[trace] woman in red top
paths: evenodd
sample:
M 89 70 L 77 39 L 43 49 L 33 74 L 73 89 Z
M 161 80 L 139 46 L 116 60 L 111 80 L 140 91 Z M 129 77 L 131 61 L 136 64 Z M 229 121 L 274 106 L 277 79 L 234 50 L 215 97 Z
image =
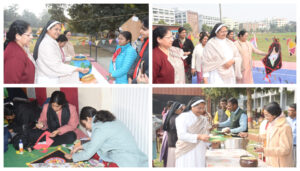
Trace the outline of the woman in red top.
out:
M 32 30 L 30 26 L 27 22 L 21 20 L 17 20 L 12 23 L 6 35 L 6 39 L 4 43 L 4 83 L 12 84 L 21 83 L 33 84 L 35 79 L 35 62 L 28 49 L 30 43 L 32 39 Z
M 153 83 L 159 84 L 174 84 L 174 69 L 170 62 L 168 61 L 169 49 L 170 48 L 172 47 L 173 39 L 172 33 L 165 27 L 157 27 L 153 32 Z

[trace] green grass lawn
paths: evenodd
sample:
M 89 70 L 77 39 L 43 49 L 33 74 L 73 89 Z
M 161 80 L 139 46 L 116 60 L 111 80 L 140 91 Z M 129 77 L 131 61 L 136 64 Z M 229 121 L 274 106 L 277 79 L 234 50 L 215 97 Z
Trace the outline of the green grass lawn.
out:
M 269 47 L 272 42 L 272 38 L 274 37 L 278 39 L 281 45 L 282 53 L 282 60 L 288 62 L 296 62 L 296 57 L 295 55 L 291 56 L 289 55 L 287 43 L 287 39 L 289 39 L 289 37 L 292 41 L 296 41 L 295 40 L 296 33 L 256 33 L 255 36 L 256 34 L 258 49 L 259 49 L 266 52 L 268 51 Z M 259 55 L 253 54 L 254 61 L 255 60 L 260 60 L 264 57 Z M 250 36 L 249 34 L 249 39 L 250 41 L 253 36 L 252 33 Z M 269 40 L 267 41 L 266 42 L 266 37 Z

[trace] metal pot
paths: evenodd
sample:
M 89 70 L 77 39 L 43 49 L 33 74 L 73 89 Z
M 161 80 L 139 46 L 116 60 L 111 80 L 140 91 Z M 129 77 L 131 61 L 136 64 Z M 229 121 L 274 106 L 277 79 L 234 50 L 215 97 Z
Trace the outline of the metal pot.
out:
M 246 149 L 247 142 L 246 139 L 238 137 L 231 137 L 233 138 L 229 138 L 226 140 L 224 142 L 225 149 Z

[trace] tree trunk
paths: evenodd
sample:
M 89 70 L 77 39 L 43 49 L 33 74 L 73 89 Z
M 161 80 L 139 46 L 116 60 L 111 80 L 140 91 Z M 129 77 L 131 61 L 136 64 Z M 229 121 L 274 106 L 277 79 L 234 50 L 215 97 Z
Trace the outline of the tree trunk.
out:
M 247 108 L 248 124 L 248 128 L 252 129 L 253 127 L 253 122 L 252 118 L 253 120 L 252 105 L 252 96 L 251 98 L 252 92 L 250 88 L 248 88 L 246 89 L 247 95 Z

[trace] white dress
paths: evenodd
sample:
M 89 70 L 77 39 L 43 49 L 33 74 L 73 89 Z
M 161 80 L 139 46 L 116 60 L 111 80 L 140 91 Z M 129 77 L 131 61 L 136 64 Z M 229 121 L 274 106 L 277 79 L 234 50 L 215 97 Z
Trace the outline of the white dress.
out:
M 206 154 L 207 145 L 205 142 L 197 140 L 197 134 L 191 134 L 187 132 L 187 129 L 197 121 L 197 116 L 191 111 L 180 114 L 176 119 L 176 128 L 177 130 L 178 140 L 187 141 L 185 142 L 195 143 L 199 142 L 197 146 L 192 150 L 176 159 L 176 167 L 181 167 L 179 168 L 186 167 L 205 167 L 206 165 L 206 160 L 205 152 Z M 203 117 L 205 116 L 200 116 Z
M 230 47 L 226 42 L 226 39 L 222 39 L 216 38 L 217 42 L 219 43 L 222 48 L 223 46 L 222 51 L 224 52 L 224 56 L 226 60 L 225 61 L 227 62 L 233 59 L 234 55 L 233 51 Z M 208 83 L 211 84 L 225 84 L 221 77 L 220 76 L 217 70 L 213 70 L 213 71 L 206 73 L 203 74 L 203 77 L 207 77 L 208 79 Z M 232 85 L 236 83 L 236 78 L 234 77 L 233 79 L 232 77 L 230 81 Z M 234 74 L 234 69 L 232 65 L 229 69 L 231 69 Z
M 36 71 L 37 73 L 36 77 L 37 75 L 36 83 L 39 84 L 55 84 L 59 83 L 59 77 L 71 75 L 75 71 L 77 67 L 62 63 L 62 59 L 61 52 L 59 46 L 57 42 L 47 34 L 46 34 L 44 38 L 40 44 L 38 51 L 38 59 L 36 60 L 37 66 Z

